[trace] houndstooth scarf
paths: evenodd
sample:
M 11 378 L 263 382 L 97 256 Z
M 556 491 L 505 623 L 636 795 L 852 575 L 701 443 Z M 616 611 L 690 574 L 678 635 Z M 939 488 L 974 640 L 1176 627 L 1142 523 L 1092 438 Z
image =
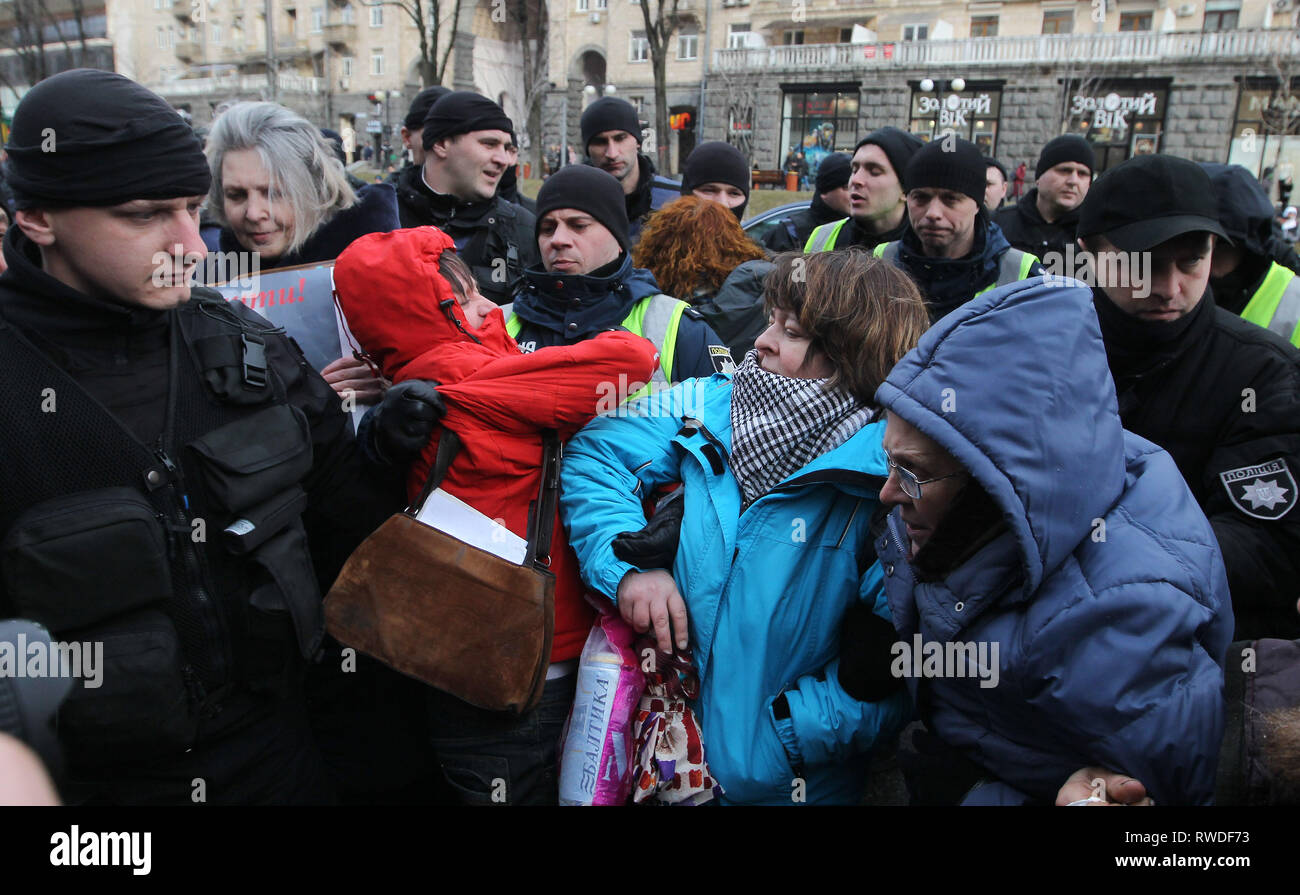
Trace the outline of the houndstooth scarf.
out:
M 843 389 L 827 389 L 827 379 L 805 379 L 788 377 L 765 371 L 758 366 L 757 350 L 751 350 L 734 373 L 731 409 L 732 435 L 731 466 L 740 487 L 743 501 L 742 511 L 788 476 L 823 454 L 841 445 L 872 419 L 875 413 Z

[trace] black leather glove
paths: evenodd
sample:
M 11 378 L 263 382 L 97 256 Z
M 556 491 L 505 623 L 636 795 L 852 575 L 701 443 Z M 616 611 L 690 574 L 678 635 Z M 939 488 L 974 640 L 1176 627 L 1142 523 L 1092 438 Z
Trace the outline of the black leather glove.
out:
M 662 569 L 671 571 L 676 557 L 683 515 L 684 501 L 682 497 L 685 488 L 678 488 L 660 501 L 651 520 L 640 531 L 619 533 L 612 545 L 613 552 L 618 559 L 642 569 Z
M 410 380 L 394 386 L 388 390 L 374 414 L 373 429 L 377 448 L 381 457 L 391 463 L 404 463 L 415 457 L 428 444 L 435 429 L 446 412 L 445 404 L 436 389 L 438 382 L 431 380 Z
M 899 639 L 892 623 L 875 614 L 869 606 L 859 602 L 850 607 L 841 624 L 838 679 L 845 692 L 855 699 L 868 702 L 878 701 L 892 694 L 895 690 L 904 685 L 904 681 L 891 673 L 893 658 L 891 647 Z

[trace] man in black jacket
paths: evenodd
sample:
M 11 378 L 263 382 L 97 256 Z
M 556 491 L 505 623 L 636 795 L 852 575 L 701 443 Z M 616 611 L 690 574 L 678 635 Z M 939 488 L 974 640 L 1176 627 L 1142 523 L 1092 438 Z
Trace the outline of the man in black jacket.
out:
M 1080 213 L 1079 242 L 1094 255 L 1094 269 L 1124 274 L 1094 289 L 1094 300 L 1115 382 L 1123 426 L 1169 451 L 1214 528 L 1223 555 L 1233 599 L 1237 639 L 1300 636 L 1297 596 L 1300 579 L 1300 510 L 1296 510 L 1300 453 L 1300 354 L 1283 339 L 1217 306 L 1208 285 L 1216 242 L 1224 237 L 1209 176 L 1197 164 L 1167 155 L 1137 156 L 1108 171 L 1093 187 Z
M 851 212 L 848 187 L 852 160 L 846 153 L 834 153 L 823 158 L 818 168 L 815 180 L 815 194 L 808 208 L 794 212 L 780 220 L 763 238 L 763 246 L 773 252 L 802 251 L 814 228 L 843 219 Z
M 1076 135 L 1066 134 L 1049 141 L 1042 149 L 1035 170 L 1036 186 L 1013 206 L 999 210 L 992 218 L 1013 247 L 1037 256 L 1051 272 L 1066 254 L 1066 247 L 1073 243 L 1078 222 L 1078 210 L 1088 193 L 1095 164 L 1094 153 L 1088 141 Z
M 588 164 L 605 171 L 619 181 L 625 197 L 630 243 L 635 245 L 651 212 L 676 199 L 680 194 L 680 183 L 658 174 L 650 157 L 640 152 L 641 127 L 635 108 L 628 102 L 616 97 L 604 97 L 590 104 L 583 112 L 580 125 Z
M 286 336 L 250 310 L 188 284 L 203 253 L 197 217 L 211 178 L 197 139 L 162 99 L 122 76 L 79 69 L 50 77 L 28 92 L 15 113 L 10 145 L 17 220 L 3 241 L 8 270 L 0 279 L 0 366 L 8 396 L 0 408 L 0 613 L 39 620 L 61 641 L 97 643 L 103 648 L 98 689 L 75 685 L 58 718 L 59 739 L 68 759 L 67 801 L 161 804 L 330 802 L 335 796 L 307 721 L 301 674 L 321 648 L 324 626 L 306 531 L 325 530 L 349 550 L 401 503 L 401 482 L 371 478 L 360 462 L 339 399 Z
M 432 105 L 424 122 L 422 138 L 426 153 L 423 166 L 412 166 L 401 172 L 397 186 L 400 223 L 405 227 L 433 225 L 443 229 L 455 241 L 458 253 L 471 268 L 481 293 L 501 305 L 507 302 L 514 286 L 526 268 L 536 263 L 537 255 L 533 235 L 534 215 L 497 194 L 498 187 L 507 168 L 515 162 L 513 124 L 497 104 L 475 93 L 464 91 L 447 94 Z
M 805 252 L 827 251 L 854 245 L 870 250 L 881 244 L 899 239 L 907 229 L 905 193 L 902 181 L 904 172 L 911 159 L 924 145 L 918 138 L 895 127 L 882 127 L 860 140 L 852 157 L 849 183 L 850 217 L 815 227 L 803 248 Z

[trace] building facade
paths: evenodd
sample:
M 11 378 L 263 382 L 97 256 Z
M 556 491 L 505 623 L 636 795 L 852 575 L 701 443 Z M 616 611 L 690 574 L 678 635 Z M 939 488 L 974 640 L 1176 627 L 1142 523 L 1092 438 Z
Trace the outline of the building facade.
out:
M 1286 161 L 1300 166 L 1297 107 L 1300 96 L 1300 34 L 1297 30 L 1297 0 L 1087 0 L 1038 0 L 956 3 L 919 0 L 681 0 L 679 7 L 691 22 L 676 39 L 668 60 L 668 102 L 676 124 L 688 120 L 691 127 L 670 133 L 675 171 L 691 146 L 702 140 L 729 140 L 749 155 L 757 169 L 780 169 L 790 152 L 803 152 L 812 169 L 826 152 L 852 150 L 858 137 L 881 125 L 896 125 L 928 139 L 951 130 L 1013 167 L 1023 161 L 1031 172 L 1041 144 L 1063 132 L 1080 133 L 1093 142 L 1102 170 L 1133 154 L 1166 151 L 1198 160 L 1239 162 L 1257 173 Z M 582 106 L 607 88 L 637 104 L 647 125 L 654 123 L 654 94 L 640 5 L 623 0 L 566 0 L 566 8 L 552 10 L 550 130 L 544 138 L 557 143 L 567 106 L 570 143 L 578 140 L 576 123 Z

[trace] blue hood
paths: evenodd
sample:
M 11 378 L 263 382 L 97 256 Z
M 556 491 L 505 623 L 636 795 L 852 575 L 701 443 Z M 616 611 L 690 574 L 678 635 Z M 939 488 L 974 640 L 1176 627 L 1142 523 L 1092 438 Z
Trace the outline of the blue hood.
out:
M 1019 550 L 1026 598 L 1089 536 L 1094 519 L 1103 517 L 1121 495 L 1125 481 L 1125 446 L 1115 393 L 1090 290 L 1072 279 L 1054 284 L 1039 276 L 993 290 L 970 301 L 938 322 L 890 373 L 875 395 L 879 403 L 939 443 L 970 472 L 1002 509 Z M 1001 388 L 966 386 L 998 374 Z M 1026 312 L 1015 309 L 1032 303 L 1033 332 L 1025 331 Z M 996 371 L 990 366 L 1011 357 L 1015 365 Z

